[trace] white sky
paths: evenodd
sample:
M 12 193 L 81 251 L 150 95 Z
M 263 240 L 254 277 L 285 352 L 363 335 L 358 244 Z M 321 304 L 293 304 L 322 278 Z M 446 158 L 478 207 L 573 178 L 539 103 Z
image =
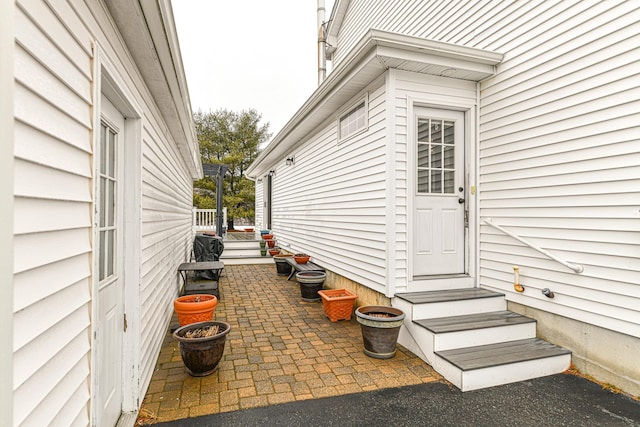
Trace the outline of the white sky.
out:
M 253 108 L 261 114 L 263 123 L 270 122 L 270 131 L 274 137 L 317 87 L 317 0 L 173 0 L 172 4 L 189 91 L 193 111 L 213 111 L 223 108 L 235 111 Z M 333 0 L 325 0 L 325 6 L 327 10 L 325 20 L 329 19 Z

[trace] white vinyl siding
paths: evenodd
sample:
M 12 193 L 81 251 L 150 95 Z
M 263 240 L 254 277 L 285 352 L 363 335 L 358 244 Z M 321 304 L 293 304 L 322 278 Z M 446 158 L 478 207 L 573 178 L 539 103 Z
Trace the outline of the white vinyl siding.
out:
M 370 87 L 368 104 L 369 126 L 367 131 L 350 139 L 348 144 L 337 144 L 337 121 L 333 120 L 295 151 L 295 166 L 279 165 L 273 178 L 273 228 L 280 242 L 294 250 L 309 252 L 323 267 L 384 293 L 386 282 L 385 223 L 386 189 L 385 91 L 382 77 Z M 352 105 L 356 98 L 348 104 Z
M 351 0 L 340 30 L 333 64 L 334 70 L 370 27 L 498 52 L 505 55 L 496 76 L 480 84 L 479 137 L 479 221 L 486 217 L 568 261 L 584 264 L 585 272 L 579 275 L 488 226 L 482 225 L 480 236 L 480 284 L 504 291 L 514 301 L 635 336 L 640 336 L 640 233 L 637 225 L 640 197 L 640 157 L 637 143 L 640 138 L 640 97 L 637 47 L 640 43 L 640 5 L 630 1 L 582 1 L 578 0 L 461 2 L 409 0 Z M 526 293 L 514 294 L 512 265 L 519 265 Z M 404 134 L 402 120 L 403 104 L 399 101 L 397 130 L 400 142 Z M 539 292 L 544 286 L 552 289 L 557 297 L 550 301 Z M 397 153 L 398 168 L 402 168 L 402 148 Z M 398 193 L 402 194 L 402 182 L 399 178 Z M 395 236 L 401 248 L 401 234 Z
M 96 74 L 94 46 L 103 53 L 133 104 L 141 109 L 137 139 L 126 141 L 139 147 L 142 165 L 138 164 L 138 182 L 125 183 L 143 191 L 137 196 L 141 202 L 141 237 L 131 236 L 141 248 L 140 277 L 127 283 L 140 298 L 139 349 L 126 349 L 129 353 L 139 355 L 139 360 L 129 361 L 141 370 L 135 382 L 141 400 L 148 385 L 172 312 L 172 301 L 178 290 L 177 264 L 186 261 L 191 245 L 192 180 L 183 159 L 157 107 L 105 9 L 100 3 L 19 1 L 16 6 L 15 99 L 14 305 L 13 412 L 15 425 L 88 425 L 92 395 L 91 372 L 92 316 L 91 312 L 92 268 L 93 157 L 94 129 L 98 129 L 93 101 L 101 76 Z M 129 211 L 125 220 L 137 217 Z

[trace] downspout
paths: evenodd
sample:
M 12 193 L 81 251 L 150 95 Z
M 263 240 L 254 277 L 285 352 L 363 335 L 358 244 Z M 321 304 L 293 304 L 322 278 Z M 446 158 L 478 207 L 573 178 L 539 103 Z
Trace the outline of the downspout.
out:
M 325 0 L 317 0 L 317 17 L 318 39 L 317 45 L 318 55 L 318 87 L 323 82 L 326 77 L 326 63 L 325 40 L 324 28 L 325 12 Z

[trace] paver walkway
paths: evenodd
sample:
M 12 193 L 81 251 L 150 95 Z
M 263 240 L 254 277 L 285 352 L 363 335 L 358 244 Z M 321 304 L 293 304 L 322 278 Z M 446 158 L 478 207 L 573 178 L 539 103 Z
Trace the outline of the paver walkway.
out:
M 444 380 L 431 367 L 400 345 L 395 358 L 384 360 L 373 359 L 364 355 L 360 327 L 355 319 L 333 323 L 326 318 L 321 303 L 307 303 L 302 301 L 298 284 L 278 275 L 274 265 L 226 266 L 220 282 L 221 297 L 213 318 L 232 324 L 224 354 L 216 373 L 199 379 L 188 375 L 181 360 L 178 344 L 168 332 L 162 347 L 155 371 L 141 409 L 137 425 L 277 404 Z

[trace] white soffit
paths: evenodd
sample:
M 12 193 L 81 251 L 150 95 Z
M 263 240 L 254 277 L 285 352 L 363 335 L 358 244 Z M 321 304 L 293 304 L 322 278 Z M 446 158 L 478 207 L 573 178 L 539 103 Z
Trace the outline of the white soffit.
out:
M 490 51 L 463 46 L 378 30 L 370 30 L 349 53 L 337 68 L 333 70 L 305 103 L 268 145 L 248 169 L 247 175 L 255 179 L 264 174 L 278 162 L 284 158 L 309 136 L 316 128 L 328 119 L 334 119 L 337 110 L 388 69 L 392 68 L 425 74 L 478 82 L 495 74 L 497 65 L 502 61 L 503 55 Z

